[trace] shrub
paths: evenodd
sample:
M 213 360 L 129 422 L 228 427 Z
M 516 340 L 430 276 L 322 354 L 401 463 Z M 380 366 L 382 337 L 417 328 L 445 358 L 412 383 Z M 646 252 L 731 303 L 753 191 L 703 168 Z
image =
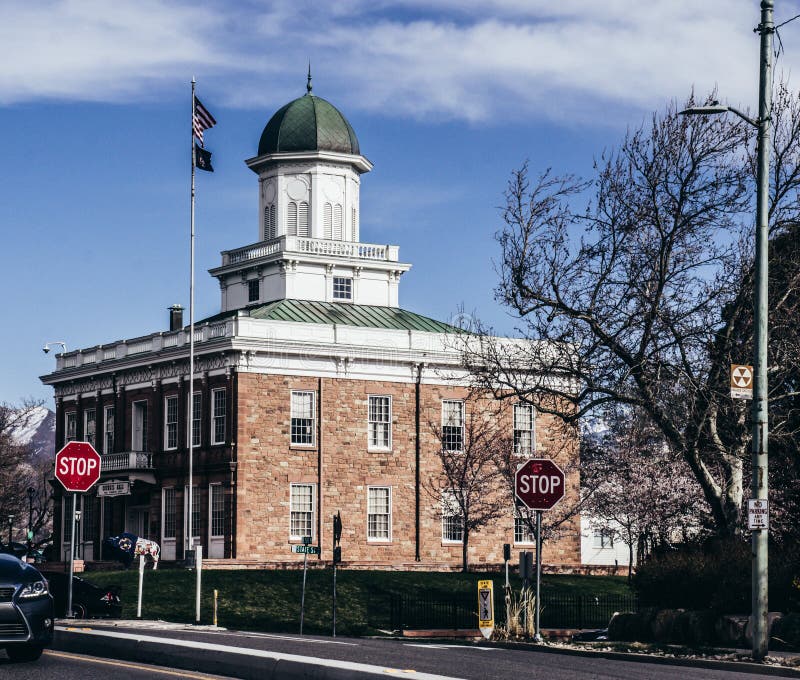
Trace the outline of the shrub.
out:
M 771 632 L 771 638 L 770 647 L 777 643 L 776 647 L 787 650 L 796 651 L 800 651 L 800 613 L 790 613 L 777 620 Z

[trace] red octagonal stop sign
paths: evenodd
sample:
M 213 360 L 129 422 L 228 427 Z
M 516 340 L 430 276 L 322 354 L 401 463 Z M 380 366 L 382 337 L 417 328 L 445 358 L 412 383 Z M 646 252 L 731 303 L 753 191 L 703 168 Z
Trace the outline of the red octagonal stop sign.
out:
M 100 478 L 101 457 L 89 442 L 81 442 L 73 441 L 64 446 L 56 455 L 55 462 L 55 476 L 67 491 L 78 492 L 87 492 Z
M 529 459 L 518 467 L 515 474 L 515 495 L 523 505 L 533 510 L 549 510 L 565 495 L 565 474 L 555 463 L 547 459 Z

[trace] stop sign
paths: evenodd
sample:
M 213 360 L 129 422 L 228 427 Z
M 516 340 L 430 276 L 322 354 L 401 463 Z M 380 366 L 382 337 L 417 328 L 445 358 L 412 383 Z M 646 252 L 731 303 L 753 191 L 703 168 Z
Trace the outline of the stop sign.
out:
M 68 443 L 55 455 L 55 476 L 67 491 L 78 492 L 86 492 L 100 479 L 101 457 L 89 442 L 80 442 L 74 441 Z
M 565 476 L 562 470 L 554 463 L 547 459 L 529 459 L 520 465 L 515 472 L 515 495 L 523 505 L 532 510 L 549 510 L 565 495 Z

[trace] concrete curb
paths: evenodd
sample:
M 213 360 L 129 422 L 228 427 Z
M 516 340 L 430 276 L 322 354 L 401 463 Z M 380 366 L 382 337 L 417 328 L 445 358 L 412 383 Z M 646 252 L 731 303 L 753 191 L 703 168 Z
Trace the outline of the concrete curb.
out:
M 752 662 L 716 660 L 710 659 L 696 659 L 624 652 L 547 646 L 530 643 L 500 642 L 478 642 L 482 646 L 491 646 L 505 649 L 522 650 L 554 654 L 562 654 L 594 658 L 601 658 L 620 661 L 645 662 L 654 664 L 722 670 L 729 672 L 752 673 L 770 676 L 800 678 L 800 668 L 760 664 Z

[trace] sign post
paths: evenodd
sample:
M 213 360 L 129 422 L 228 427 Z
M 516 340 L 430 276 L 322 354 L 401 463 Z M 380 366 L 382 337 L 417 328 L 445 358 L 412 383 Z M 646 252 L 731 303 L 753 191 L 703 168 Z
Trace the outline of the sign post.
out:
M 69 575 L 67 595 L 67 618 L 75 618 L 72 611 L 75 544 L 75 536 L 78 523 L 77 497 L 78 493 L 84 493 L 93 487 L 100 478 L 101 466 L 101 460 L 100 456 L 90 443 L 73 441 L 68 443 L 55 455 L 55 476 L 67 492 L 72 492 L 72 511 L 69 515 L 70 530 Z
M 332 614 L 332 636 L 336 638 L 337 595 L 337 567 L 341 559 L 341 549 L 340 544 L 342 529 L 342 525 L 340 511 L 337 511 L 337 515 L 333 515 L 333 538 L 334 542 L 333 553 L 333 591 Z
M 311 536 L 305 536 L 302 538 L 303 546 L 293 546 L 294 552 L 301 552 L 296 548 L 304 548 L 302 552 L 304 556 L 302 589 L 301 598 L 300 627 L 300 635 L 303 635 L 304 613 L 304 608 L 307 573 L 307 559 L 309 553 L 317 554 L 308 549 L 319 548 L 310 545 L 312 538 Z
M 481 632 L 487 640 L 491 638 L 495 625 L 494 616 L 493 580 L 480 580 L 478 583 L 478 606 L 479 628 Z
M 515 474 L 515 495 L 519 502 L 529 509 L 536 511 L 536 578 L 535 621 L 534 642 L 542 642 L 540 623 L 541 549 L 541 529 L 542 511 L 549 510 L 559 502 L 565 493 L 565 476 L 563 471 L 549 459 L 530 459 L 519 465 Z

